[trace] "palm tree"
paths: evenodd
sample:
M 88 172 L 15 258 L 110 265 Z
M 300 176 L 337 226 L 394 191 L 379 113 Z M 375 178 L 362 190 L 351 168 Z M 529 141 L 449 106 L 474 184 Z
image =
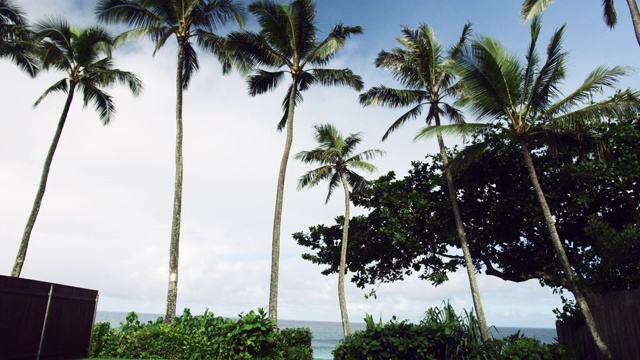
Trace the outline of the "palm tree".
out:
M 0 0 L 0 58 L 8 58 L 25 72 L 34 78 L 38 71 L 37 60 L 34 55 L 35 45 L 31 31 L 29 30 L 27 20 L 23 11 L 10 0 Z
M 447 67 L 459 54 L 470 33 L 470 24 L 465 25 L 459 40 L 452 48 L 446 51 L 436 38 L 434 32 L 428 25 L 422 24 L 417 29 L 403 28 L 402 37 L 397 40 L 401 46 L 390 51 L 380 51 L 374 65 L 391 71 L 395 77 L 406 89 L 395 89 L 382 86 L 374 87 L 360 95 L 360 102 L 363 106 L 382 105 L 394 108 L 412 106 L 410 110 L 403 114 L 391 125 L 382 138 L 383 142 L 393 132 L 409 120 L 417 118 L 422 114 L 423 108 L 427 107 L 426 123 L 441 127 L 441 116 L 455 123 L 463 123 L 464 119 L 460 111 L 447 102 L 447 98 L 455 97 L 457 90 L 454 76 Z M 456 188 L 454 184 L 442 135 L 438 132 L 437 139 L 444 166 L 448 189 L 459 240 L 462 248 L 474 305 L 479 322 L 483 341 L 491 338 L 486 322 L 475 275 L 475 271 L 464 228 L 456 196 Z
M 269 315 L 273 325 L 277 326 L 277 307 L 280 235 L 285 177 L 293 136 L 294 107 L 302 100 L 301 92 L 308 90 L 312 85 L 319 84 L 329 86 L 348 86 L 360 91 L 363 85 L 362 79 L 349 69 L 329 69 L 323 68 L 345 44 L 346 39 L 353 34 L 360 34 L 362 30 L 360 26 L 351 27 L 340 24 L 334 27 L 325 39 L 318 41 L 315 23 L 316 11 L 315 4 L 310 0 L 295 0 L 289 4 L 285 3 L 278 4 L 272 1 L 256 1 L 248 6 L 248 10 L 257 17 L 260 28 L 259 34 L 247 31 L 231 32 L 229 38 L 235 50 L 234 55 L 237 62 L 244 63 L 246 69 L 263 66 L 270 70 L 257 69 L 248 79 L 249 93 L 252 97 L 273 90 L 284 79 L 286 72 L 291 75 L 291 83 L 282 104 L 284 113 L 277 128 L 280 132 L 286 125 L 285 149 L 282 156 L 278 178 L 273 230 L 269 310 Z
M 141 81 L 133 74 L 114 68 L 111 52 L 114 42 L 112 36 L 101 27 L 93 26 L 82 29 L 72 27 L 63 19 L 48 19 L 35 25 L 35 36 L 39 44 L 38 53 L 43 70 L 54 69 L 65 72 L 67 76 L 50 86 L 35 103 L 35 107 L 48 95 L 55 92 L 63 92 L 67 94 L 66 101 L 45 161 L 37 194 L 26 225 L 11 276 L 19 277 L 24 263 L 31 233 L 37 217 L 45 191 L 52 160 L 63 130 L 74 95 L 78 91 L 83 97 L 84 106 L 92 103 L 103 124 L 107 125 L 115 114 L 115 109 L 112 97 L 103 90 L 116 84 L 125 84 L 136 97 L 142 89 Z
M 485 118 L 501 124 L 507 122 L 504 130 L 512 141 L 519 145 L 524 162 L 544 216 L 551 240 L 568 284 L 568 288 L 574 295 L 596 344 L 603 354 L 611 359 L 611 353 L 599 334 L 584 293 L 575 281 L 575 276 L 556 228 L 554 219 L 539 182 L 529 149 L 529 139 L 534 136 L 544 136 L 550 145 L 562 134 L 574 133 L 589 122 L 607 116 L 615 117 L 624 111 L 640 108 L 640 93 L 631 90 L 621 91 L 607 100 L 593 101 L 593 96 L 606 88 L 614 88 L 621 77 L 631 72 L 627 67 L 599 67 L 592 71 L 586 79 L 575 91 L 564 97 L 558 87 L 565 77 L 567 53 L 561 47 L 564 27 L 559 28 L 553 35 L 547 48 L 546 60 L 541 63 L 535 46 L 541 29 L 540 20 L 536 16 L 531 23 L 531 42 L 527 52 L 524 66 L 513 56 L 506 52 L 496 40 L 481 36 L 470 45 L 465 47 L 459 60 L 459 70 L 464 96 L 460 101 L 460 105 L 465 105 L 480 119 Z M 418 136 L 425 136 L 435 130 L 426 128 Z M 457 131 L 455 124 L 450 126 L 452 131 Z
M 325 205 L 329 201 L 334 189 L 341 184 L 344 190 L 345 202 L 345 211 L 339 269 L 338 291 L 344 336 L 350 336 L 350 327 L 346 305 L 344 286 L 344 277 L 346 270 L 346 258 L 350 212 L 350 196 L 349 187 L 356 190 L 366 184 L 366 180 L 360 175 L 354 172 L 352 168 L 363 170 L 370 173 L 376 170 L 375 166 L 366 161 L 382 155 L 384 151 L 379 149 L 369 150 L 353 155 L 355 148 L 362 140 L 361 133 L 351 134 L 345 139 L 331 123 L 315 126 L 315 139 L 318 144 L 316 148 L 309 151 L 302 151 L 296 154 L 295 158 L 307 164 L 316 164 L 321 166 L 309 171 L 300 178 L 297 189 L 310 188 L 316 186 L 322 181 L 329 180 L 328 194 L 325 201 Z
M 155 44 L 154 54 L 174 35 L 177 41 L 176 107 L 175 180 L 169 266 L 169 276 L 165 322 L 170 324 L 175 317 L 176 311 L 178 276 L 179 247 L 181 216 L 183 172 L 182 143 L 183 139 L 183 123 L 182 114 L 183 90 L 187 89 L 192 77 L 199 68 L 198 56 L 193 44 L 194 40 L 203 49 L 211 52 L 219 58 L 223 66 L 223 74 L 231 70 L 231 64 L 228 60 L 226 41 L 224 37 L 216 35 L 213 31 L 233 20 L 242 25 L 244 14 L 243 8 L 230 0 L 100 0 L 96 10 L 99 20 L 109 23 L 124 23 L 133 28 L 118 36 L 123 40 L 131 38 L 149 37 Z
M 527 21 L 540 14 L 545 8 L 551 4 L 554 0 L 525 0 L 522 5 L 521 12 L 523 20 Z M 615 9 L 615 5 L 614 0 L 602 0 L 603 16 L 605 23 L 609 28 L 613 29 L 617 23 L 617 13 Z M 626 0 L 629 8 L 636 37 L 638 43 L 640 46 L 640 12 L 636 0 Z

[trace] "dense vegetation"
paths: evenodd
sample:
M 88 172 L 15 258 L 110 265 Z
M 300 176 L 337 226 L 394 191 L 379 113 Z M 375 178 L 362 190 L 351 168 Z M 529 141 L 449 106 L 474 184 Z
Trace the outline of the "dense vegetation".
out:
M 120 328 L 112 328 L 109 323 L 99 323 L 94 326 L 91 348 L 91 358 L 182 359 L 253 359 L 312 360 L 311 342 L 312 336 L 310 330 L 305 328 L 276 330 L 265 312 L 261 309 L 240 315 L 238 320 L 226 319 L 207 311 L 202 315 L 192 316 L 187 308 L 183 315 L 178 317 L 171 324 L 165 324 L 161 316 L 156 322 L 141 323 L 134 312 L 128 314 L 125 322 L 120 324 Z
M 570 353 L 557 344 L 544 344 L 535 339 L 524 337 L 519 333 L 500 339 L 492 339 L 482 342 L 479 323 L 472 312 L 464 312 L 458 315 L 450 304 L 446 304 L 441 308 L 428 309 L 419 324 L 413 324 L 393 318 L 384 325 L 381 319 L 377 324 L 370 315 L 365 318 L 366 326 L 365 331 L 358 331 L 352 336 L 347 338 L 333 351 L 335 360 L 379 359 L 431 359 L 435 360 L 464 359 L 530 359 L 567 360 L 572 359 Z

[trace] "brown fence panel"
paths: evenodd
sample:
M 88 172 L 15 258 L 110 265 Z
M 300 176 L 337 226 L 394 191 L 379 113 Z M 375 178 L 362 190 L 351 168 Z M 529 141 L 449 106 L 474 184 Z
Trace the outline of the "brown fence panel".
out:
M 620 360 L 635 360 L 640 359 L 640 289 L 597 294 L 589 294 L 587 298 L 600 333 L 607 343 L 614 354 Z M 558 334 L 558 342 L 563 345 L 576 351 L 579 359 L 593 359 L 597 360 L 604 359 L 598 353 L 586 326 L 565 325 L 560 323 L 555 323 Z
M 19 278 L 0 276 L 0 335 L 0 359 L 74 359 L 88 357 L 98 295 L 98 291 Z

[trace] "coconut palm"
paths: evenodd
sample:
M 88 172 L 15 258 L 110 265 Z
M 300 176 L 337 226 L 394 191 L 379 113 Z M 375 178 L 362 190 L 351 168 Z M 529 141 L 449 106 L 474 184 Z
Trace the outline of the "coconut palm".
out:
M 245 31 L 233 32 L 228 36 L 234 48 L 235 61 L 243 63 L 246 69 L 262 66 L 269 70 L 258 69 L 248 78 L 249 94 L 253 96 L 271 91 L 279 85 L 288 73 L 291 78 L 291 83 L 282 104 L 283 114 L 277 128 L 280 132 L 286 125 L 285 149 L 282 156 L 278 178 L 272 241 L 272 256 L 269 307 L 269 315 L 274 327 L 277 323 L 277 307 L 280 234 L 285 177 L 287 165 L 293 137 L 293 123 L 295 106 L 302 101 L 302 92 L 317 84 L 328 86 L 348 86 L 360 91 L 363 85 L 362 79 L 349 69 L 328 69 L 324 68 L 340 49 L 344 47 L 346 39 L 353 34 L 360 34 L 362 30 L 360 26 L 351 27 L 340 24 L 334 27 L 323 40 L 319 41 L 317 35 L 318 31 L 315 24 L 316 10 L 314 2 L 310 0 L 295 0 L 290 3 L 277 3 L 265 0 L 252 3 L 248 6 L 248 10 L 257 17 L 261 32 L 256 33 Z
M 37 60 L 34 55 L 35 45 L 32 34 L 28 27 L 28 22 L 22 9 L 9 0 L 0 0 L 0 58 L 7 58 L 32 77 L 36 75 L 38 71 Z
M 531 23 L 531 42 L 526 54 L 526 61 L 523 65 L 494 39 L 486 37 L 479 38 L 463 49 L 458 68 L 464 95 L 459 104 L 464 105 L 480 119 L 487 119 L 499 124 L 507 123 L 504 130 L 514 144 L 518 144 L 534 190 L 540 204 L 553 246 L 561 265 L 569 289 L 574 295 L 596 344 L 602 353 L 611 358 L 608 348 L 600 336 L 583 292 L 575 281 L 575 276 L 556 228 L 553 216 L 539 182 L 529 149 L 529 139 L 534 136 L 544 136 L 549 144 L 560 135 L 574 133 L 589 122 L 607 116 L 615 117 L 630 109 L 639 109 L 639 92 L 629 90 L 621 91 L 607 100 L 594 101 L 592 97 L 604 89 L 615 87 L 621 77 L 626 76 L 631 70 L 626 67 L 599 67 L 592 71 L 586 79 L 576 90 L 564 97 L 558 86 L 565 79 L 567 54 L 561 48 L 564 26 L 555 31 L 547 48 L 546 58 L 543 63 L 537 52 L 536 43 L 541 29 L 540 20 L 536 16 Z M 436 129 L 424 128 L 417 137 L 422 137 L 434 133 Z M 455 125 L 448 125 L 451 131 L 458 131 Z
M 183 121 L 182 116 L 183 90 L 187 89 L 192 77 L 199 68 L 198 58 L 194 42 L 203 49 L 216 55 L 223 65 L 223 72 L 227 73 L 231 68 L 231 63 L 228 61 L 226 39 L 212 32 L 234 20 L 242 25 L 244 12 L 242 7 L 229 0 L 100 0 L 96 10 L 99 20 L 109 23 L 124 23 L 133 28 L 118 36 L 122 41 L 133 38 L 148 37 L 155 43 L 154 55 L 165 44 L 168 39 L 174 36 L 177 40 L 176 109 L 175 180 L 171 234 L 169 268 L 169 276 L 165 322 L 170 323 L 175 318 L 177 297 L 179 249 L 182 197 L 183 169 L 182 147 L 183 135 Z
M 530 20 L 535 16 L 539 15 L 545 8 L 551 4 L 554 0 L 524 0 L 521 10 L 522 17 L 525 21 Z M 617 13 L 615 9 L 615 4 L 614 0 L 602 0 L 603 16 L 605 22 L 608 27 L 612 29 L 617 23 Z M 634 29 L 638 44 L 640 45 L 640 12 L 636 0 L 627 0 L 627 2 L 630 12 Z
M 23 236 L 12 272 L 12 276 L 19 277 L 24 263 L 31 234 L 42 202 L 53 157 L 58 144 L 76 91 L 82 95 L 84 105 L 93 104 L 103 124 L 107 125 L 116 113 L 112 97 L 103 90 L 117 84 L 125 84 L 136 97 L 142 89 L 142 83 L 134 74 L 114 68 L 111 50 L 114 42 L 112 36 L 101 27 L 93 26 L 81 29 L 70 26 L 64 19 L 48 19 L 35 25 L 35 36 L 39 44 L 38 56 L 43 70 L 55 69 L 66 73 L 66 77 L 56 82 L 44 92 L 34 105 L 35 107 L 48 95 L 55 92 L 67 93 L 65 104 L 58 122 L 56 131 L 45 161 L 37 193 Z
M 377 169 L 367 161 L 384 154 L 384 151 L 377 149 L 365 151 L 357 154 L 353 154 L 357 145 L 362 141 L 361 133 L 351 134 L 345 139 L 332 124 L 315 125 L 315 140 L 319 146 L 309 151 L 302 151 L 296 154 L 295 158 L 305 163 L 320 165 L 320 167 L 309 171 L 302 176 L 298 183 L 298 189 L 314 187 L 324 180 L 328 180 L 329 186 L 325 204 L 328 202 L 335 188 L 342 185 L 345 198 L 345 210 L 338 277 L 338 291 L 344 336 L 350 336 L 350 328 L 344 290 L 344 277 L 346 270 L 346 258 L 350 212 L 350 194 L 349 187 L 355 190 L 364 185 L 366 180 L 351 169 L 358 169 L 371 173 Z
M 364 106 L 380 105 L 395 108 L 411 106 L 409 110 L 398 118 L 389 128 L 383 136 L 383 142 L 394 131 L 410 120 L 420 117 L 426 107 L 426 123 L 439 127 L 443 117 L 455 123 L 463 123 L 464 119 L 459 110 L 446 101 L 456 97 L 456 79 L 449 70 L 447 65 L 457 56 L 470 33 L 470 24 L 465 25 L 459 40 L 454 46 L 447 50 L 442 46 L 435 36 L 434 32 L 427 24 L 422 24 L 416 29 L 403 27 L 402 36 L 398 40 L 401 46 L 390 51 L 381 51 L 375 61 L 375 66 L 392 71 L 393 76 L 406 88 L 395 89 L 382 86 L 374 87 L 360 95 L 360 103 Z M 486 322 L 476 279 L 475 272 L 456 196 L 456 189 L 448 162 L 448 157 L 442 135 L 437 133 L 437 140 L 442 158 L 459 241 L 462 248 L 474 305 L 479 322 L 483 341 L 491 338 Z

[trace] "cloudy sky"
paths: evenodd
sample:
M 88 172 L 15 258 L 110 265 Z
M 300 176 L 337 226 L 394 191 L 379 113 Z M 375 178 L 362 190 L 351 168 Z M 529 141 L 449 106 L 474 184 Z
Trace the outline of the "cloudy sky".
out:
M 174 171 L 173 153 L 175 137 L 174 92 L 175 46 L 169 44 L 152 57 L 153 48 L 147 40 L 125 46 L 115 54 L 118 67 L 138 74 L 146 88 L 139 98 L 133 98 L 124 88 L 111 89 L 119 115 L 105 128 L 91 108 L 84 109 L 76 97 L 53 162 L 46 194 L 32 236 L 22 277 L 95 289 L 100 293 L 99 311 L 164 313 L 166 293 Z M 276 131 L 285 84 L 270 94 L 249 98 L 243 79 L 236 73 L 223 77 L 218 63 L 210 56 L 200 53 L 200 68 L 184 98 L 184 158 L 185 166 L 178 309 L 187 307 L 200 314 L 206 307 L 218 315 L 230 316 L 268 305 L 271 229 L 278 167 L 285 135 Z M 388 74 L 372 65 L 378 51 L 394 48 L 402 25 L 430 24 L 445 46 L 456 41 L 465 22 L 472 22 L 475 33 L 496 37 L 512 52 L 522 57 L 529 40 L 529 26 L 519 19 L 519 1 L 425 0 L 386 1 L 382 0 L 320 0 L 318 6 L 318 26 L 323 36 L 337 23 L 363 26 L 364 34 L 348 39 L 348 45 L 330 65 L 335 68 L 349 67 L 364 78 L 366 88 L 380 84 L 398 86 Z M 0 131 L 0 274 L 9 275 L 36 191 L 43 164 L 65 98 L 61 94 L 48 97 L 34 110 L 32 105 L 42 92 L 64 74 L 51 72 L 32 80 L 4 59 L 0 63 L 2 116 Z M 288 170 L 282 230 L 279 313 L 281 319 L 340 321 L 336 276 L 321 276 L 321 268 L 300 259 L 306 249 L 296 245 L 289 234 L 319 223 L 329 224 L 343 211 L 339 197 L 324 205 L 326 187 L 297 192 L 296 180 L 309 168 L 291 159 Z M 409 123 L 383 143 L 378 140 L 400 112 L 377 108 L 361 108 L 355 90 L 317 88 L 307 92 L 296 114 L 293 153 L 313 148 L 312 125 L 332 121 L 344 134 L 362 131 L 365 139 L 360 149 L 383 148 L 388 154 L 375 162 L 381 175 L 393 169 L 400 177 L 406 174 L 412 160 L 420 160 L 437 149 L 432 142 L 411 143 L 422 122 Z M 619 24 L 612 32 L 602 22 L 600 0 L 559 0 L 544 13 L 541 43 L 544 47 L 552 31 L 566 22 L 565 47 L 572 55 L 566 89 L 571 91 L 596 65 L 638 65 L 639 52 L 625 1 L 617 1 Z M 347 300 L 351 321 L 361 321 L 366 312 L 387 319 L 394 315 L 417 322 L 426 309 L 448 300 L 458 309 L 472 307 L 466 276 L 458 272 L 445 284 L 436 288 L 416 278 L 379 287 L 377 299 L 364 299 L 366 291 L 347 285 Z M 513 284 L 479 274 L 479 285 L 489 325 L 525 327 L 554 327 L 552 309 L 560 306 L 559 296 L 533 282 Z M 19 0 L 33 22 L 46 16 L 63 16 L 76 26 L 94 23 L 93 0 Z M 623 86 L 637 86 L 637 74 L 623 82 Z M 247 27 L 257 29 L 250 17 Z

